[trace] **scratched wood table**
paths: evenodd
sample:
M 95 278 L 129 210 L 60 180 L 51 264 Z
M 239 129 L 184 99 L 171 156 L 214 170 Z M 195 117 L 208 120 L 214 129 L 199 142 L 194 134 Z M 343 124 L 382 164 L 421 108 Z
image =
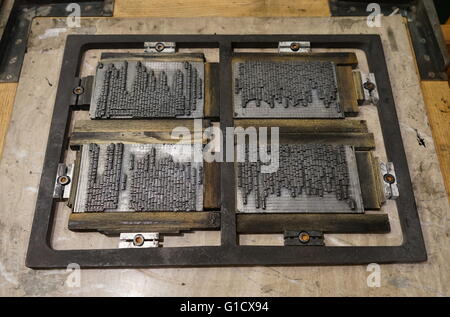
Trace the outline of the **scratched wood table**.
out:
M 0 191 L 2 217 L 0 221 L 1 246 L 0 279 L 0 295 L 77 295 L 220 296 L 317 296 L 410 295 L 441 296 L 450 295 L 448 218 L 449 206 L 421 91 L 419 79 L 413 65 L 414 60 L 403 19 L 398 17 L 384 18 L 382 28 L 368 29 L 363 18 L 304 18 L 214 18 L 189 19 L 129 18 L 105 19 L 83 19 L 80 29 L 66 29 L 64 19 L 38 19 L 34 21 L 29 46 L 17 91 L 3 158 L 0 164 L 0 187 L 9 189 Z M 367 266 L 313 267 L 256 267 L 82 270 L 80 287 L 69 287 L 67 270 L 35 271 L 25 268 L 24 263 L 50 122 L 65 39 L 68 33 L 88 34 L 165 33 L 271 34 L 294 33 L 342 34 L 379 33 L 382 37 L 407 155 L 419 212 L 422 222 L 429 259 L 426 263 L 389 265 L 381 265 L 381 286 L 373 288 L 367 285 Z M 83 242 L 75 242 L 75 234 L 67 230 L 68 213 L 57 213 L 53 244 L 62 248 L 77 243 L 82 248 L 112 247 L 117 245 L 117 239 L 107 238 L 95 233 L 87 233 Z M 218 243 L 217 237 L 211 231 L 199 235 L 186 235 L 183 243 L 202 242 L 210 244 Z M 333 243 L 337 245 L 349 245 L 355 242 L 346 235 L 335 235 Z M 168 246 L 181 245 L 176 241 L 168 241 Z M 416 139 L 424 139 L 425 146 Z

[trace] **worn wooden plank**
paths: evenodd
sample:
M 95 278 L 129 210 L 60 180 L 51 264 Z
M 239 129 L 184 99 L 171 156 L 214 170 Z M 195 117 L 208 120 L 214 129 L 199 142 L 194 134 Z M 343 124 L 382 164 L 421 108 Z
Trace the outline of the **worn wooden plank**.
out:
M 136 120 L 119 119 L 115 120 L 76 120 L 72 132 L 137 132 L 141 131 L 162 132 L 170 132 L 175 128 L 181 126 L 188 128 L 191 132 L 194 128 L 194 119 L 169 119 L 165 120 L 161 119 L 153 120 Z M 203 123 L 204 127 L 208 125 L 208 121 L 205 119 Z
M 421 84 L 424 96 L 427 113 L 431 128 L 436 149 L 440 164 L 441 172 L 443 176 L 446 189 L 449 201 L 450 201 L 450 90 L 448 82 L 442 81 L 422 81 Z
M 108 143 L 112 142 L 133 143 L 188 143 L 196 141 L 205 143 L 206 139 L 198 133 L 194 133 L 194 120 L 190 119 L 181 119 L 177 120 L 77 120 L 69 137 L 70 139 L 69 143 L 72 148 L 82 144 L 95 143 Z M 172 139 L 172 130 L 179 127 L 184 127 L 191 131 L 191 138 L 185 138 L 182 134 Z M 206 128 L 209 124 L 209 120 L 202 120 L 202 129 Z
M 204 91 L 205 98 L 204 111 L 204 116 L 207 118 L 218 118 L 220 110 L 219 87 L 220 89 L 219 63 L 206 63 L 204 76 L 205 80 Z
M 355 91 L 357 101 L 358 105 L 359 105 L 363 103 L 365 99 L 365 97 L 362 84 L 362 79 L 361 72 L 359 71 L 354 71 L 356 72 L 352 72 L 353 76 L 353 83 Z
M 354 146 L 356 150 L 370 150 L 375 148 L 375 144 L 374 135 L 371 133 L 301 133 L 303 134 L 295 133 L 281 133 L 279 137 L 280 143 L 295 144 L 334 144 L 338 145 L 340 144 Z
M 154 0 L 150 1 L 140 0 L 115 0 L 114 17 L 206 17 L 210 16 L 227 17 L 292 17 L 307 16 L 311 17 L 318 16 L 330 16 L 330 12 L 328 4 L 328 0 L 304 0 L 300 1 L 282 0 L 198 0 L 180 1 L 182 0 Z
M 283 61 L 293 61 L 291 60 L 300 61 L 331 61 L 338 65 L 357 67 L 358 61 L 355 53 L 349 52 L 345 52 L 329 53 L 323 52 L 325 53 L 313 53 L 291 54 L 265 53 L 235 53 L 232 58 L 232 62 L 238 62 L 256 60 Z
M 4 144 L 13 108 L 16 91 L 17 87 L 17 83 L 0 83 L 0 159 L 3 152 Z
M 383 183 L 384 181 L 381 174 L 380 162 L 379 158 L 372 154 L 371 156 L 376 185 L 377 184 L 379 184 L 378 189 L 378 195 L 381 202 L 384 203 L 386 202 L 386 199 L 384 191 Z
M 374 160 L 372 152 L 368 151 L 356 151 L 355 154 L 357 163 L 358 175 L 359 177 L 363 203 L 365 209 L 380 209 L 382 204 L 384 201 L 384 196 L 381 190 L 381 181 L 378 176 L 380 173 L 379 168 L 380 167 L 376 165 L 376 161 Z
M 351 66 L 336 66 L 336 74 L 338 85 L 338 90 L 340 102 L 342 108 L 344 112 L 347 116 L 355 116 L 359 113 L 358 98 L 354 83 L 353 72 Z
M 211 210 L 220 209 L 220 201 L 221 197 L 220 184 L 220 163 L 214 162 L 209 163 L 205 161 L 203 166 L 204 176 L 204 185 L 205 183 L 204 190 L 203 205 L 205 210 Z
M 244 128 L 253 127 L 257 128 L 262 127 L 279 127 L 279 133 L 322 133 L 326 132 L 343 133 L 368 133 L 368 128 L 365 120 L 340 120 L 318 119 L 291 119 L 234 119 L 234 126 Z
M 388 214 L 308 214 L 292 213 L 288 214 L 264 213 L 253 213 L 249 214 L 237 214 L 237 232 L 241 234 L 283 233 L 286 230 L 317 230 L 326 233 L 386 233 L 390 232 L 390 227 Z
M 151 62 L 186 62 L 184 61 L 193 62 L 205 62 L 205 57 L 203 53 L 175 53 L 177 54 L 169 53 L 143 53 L 145 54 L 137 53 L 122 53 L 110 52 L 106 52 L 101 54 L 101 62 L 109 62 L 122 61 L 125 59 L 128 61 L 141 61 L 143 60 Z
M 73 231 L 83 231 L 118 232 L 174 232 L 187 230 L 212 229 L 217 229 L 220 225 L 220 212 L 103 212 L 101 213 L 70 213 L 68 228 Z
M 206 139 L 192 138 L 172 138 L 169 132 L 153 132 L 150 131 L 146 132 L 101 132 L 71 133 L 69 146 L 74 147 L 84 144 L 94 143 L 101 144 L 119 142 L 127 144 L 133 144 L 137 143 L 142 144 L 166 144 L 179 143 L 184 144 L 193 142 L 194 140 L 198 140 L 201 142 L 206 142 Z

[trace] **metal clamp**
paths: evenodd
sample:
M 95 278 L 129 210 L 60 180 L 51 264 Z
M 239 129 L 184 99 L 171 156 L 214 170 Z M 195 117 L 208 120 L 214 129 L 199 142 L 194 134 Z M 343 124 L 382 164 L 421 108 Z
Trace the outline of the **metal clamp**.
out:
M 309 53 L 311 49 L 310 48 L 310 42 L 306 41 L 294 41 L 296 42 L 288 41 L 281 41 L 283 42 L 279 42 L 278 49 L 280 53 Z
M 176 43 L 174 42 L 145 42 L 144 45 L 145 49 L 144 52 L 147 53 L 175 53 L 176 49 Z
M 119 248 L 150 248 L 159 246 L 159 233 L 121 233 L 120 235 Z
M 74 164 L 67 165 L 61 162 L 58 166 L 53 195 L 53 198 L 60 199 L 69 199 L 71 190 L 74 168 Z
M 358 96 L 358 100 L 359 104 L 366 105 L 372 103 L 375 105 L 377 105 L 379 101 L 379 96 L 376 83 L 375 77 L 373 73 L 366 74 L 360 71 L 354 71 L 354 78 Z
M 386 199 L 391 199 L 393 200 L 398 198 L 399 196 L 399 191 L 398 189 L 396 176 L 393 163 L 389 162 L 385 163 L 381 162 L 380 165 L 380 169 L 382 177 L 382 183 L 384 190 L 384 192 Z
M 94 76 L 86 76 L 88 77 L 77 78 L 75 79 L 72 91 L 70 103 L 71 106 L 86 106 L 90 105 L 92 95 L 92 91 L 94 82 Z
M 309 231 L 304 230 L 300 231 L 284 231 L 284 245 L 287 246 L 324 246 L 324 239 L 323 232 L 319 231 Z

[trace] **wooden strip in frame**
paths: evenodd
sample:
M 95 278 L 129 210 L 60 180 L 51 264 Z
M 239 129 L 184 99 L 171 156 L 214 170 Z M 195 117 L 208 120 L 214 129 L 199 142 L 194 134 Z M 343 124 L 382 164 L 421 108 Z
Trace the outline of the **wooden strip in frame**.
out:
M 269 234 L 282 233 L 287 230 L 314 230 L 321 231 L 325 233 L 386 233 L 390 232 L 390 228 L 389 219 L 387 214 L 312 214 L 290 213 L 241 213 L 237 215 L 237 232 L 241 234 Z
M 353 146 L 357 150 L 371 150 L 375 148 L 375 144 L 374 135 L 371 133 L 300 133 L 283 133 L 285 134 L 280 134 L 279 139 L 280 144 L 337 144 L 348 145 Z
M 205 161 L 203 165 L 204 177 L 204 189 L 203 206 L 204 210 L 211 210 L 220 209 L 220 200 L 221 196 L 220 189 L 220 162 L 213 162 L 209 163 Z
M 381 187 L 380 171 L 377 162 L 373 156 L 372 152 L 368 151 L 355 151 L 355 155 L 357 163 L 358 173 L 359 178 L 360 182 L 363 204 L 365 209 L 380 209 L 385 200 L 384 197 L 383 190 Z
M 198 141 L 206 144 L 206 139 L 201 135 L 194 133 L 194 119 L 180 119 L 178 120 L 79 120 L 75 122 L 75 125 L 69 137 L 70 138 L 69 145 L 73 148 L 83 144 L 96 143 L 100 144 L 105 143 L 117 142 L 128 143 L 141 143 L 145 144 L 152 143 L 188 143 Z M 180 137 L 176 138 L 171 138 L 172 130 L 178 127 L 185 127 L 192 133 L 191 138 L 184 140 Z M 209 120 L 202 120 L 202 129 L 209 127 Z
M 204 229 L 218 229 L 220 226 L 220 212 L 100 212 L 98 213 L 70 213 L 68 226 L 69 230 L 76 231 L 97 231 L 109 233 L 132 232 L 173 232 Z
M 365 120 L 354 120 L 350 119 L 346 120 L 312 119 L 292 119 L 288 118 L 286 119 L 234 119 L 234 125 L 244 128 L 253 127 L 257 128 L 262 127 L 279 127 L 279 132 L 282 133 L 338 133 L 368 133 L 368 128 Z
M 220 81 L 219 70 L 219 63 L 205 63 L 204 82 L 204 97 L 205 95 L 204 104 L 204 116 L 207 118 L 218 118 L 220 109 L 219 90 Z
M 254 60 L 281 61 L 288 61 L 292 60 L 301 61 L 329 61 L 333 62 L 337 65 L 345 65 L 350 66 L 354 68 L 358 65 L 358 61 L 355 53 L 351 52 L 308 53 L 296 54 L 291 54 L 287 53 L 283 54 L 273 53 L 258 53 L 234 53 L 232 59 L 232 63 L 239 62 Z
M 340 100 L 341 108 L 347 116 L 356 116 L 359 112 L 358 98 L 354 83 L 354 77 L 353 72 L 351 66 L 336 66 L 336 73 L 338 89 L 338 92 Z

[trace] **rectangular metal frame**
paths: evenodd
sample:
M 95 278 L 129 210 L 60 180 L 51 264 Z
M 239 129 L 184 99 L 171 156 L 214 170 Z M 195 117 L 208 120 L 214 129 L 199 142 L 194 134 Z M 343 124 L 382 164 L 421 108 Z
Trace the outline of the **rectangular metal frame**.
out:
M 59 83 L 48 141 L 26 261 L 26 265 L 31 268 L 64 268 L 70 263 L 77 263 L 83 268 L 116 267 L 218 266 L 242 265 L 340 265 L 378 263 L 400 263 L 425 261 L 427 257 L 398 120 L 380 36 L 376 35 L 296 35 L 68 35 L 66 43 Z M 277 48 L 279 41 L 292 41 L 299 39 L 310 42 L 312 48 L 337 48 L 360 49 L 366 53 L 370 69 L 375 75 L 381 97 L 378 111 L 388 160 L 394 163 L 399 181 L 400 198 L 396 201 L 403 235 L 403 243 L 399 246 L 368 246 L 348 247 L 334 246 L 312 247 L 260 246 L 239 246 L 236 228 L 235 196 L 235 173 L 232 162 L 221 163 L 221 246 L 205 246 L 135 249 L 54 250 L 51 246 L 51 239 L 55 202 L 52 196 L 57 167 L 67 147 L 67 136 L 71 114 L 69 106 L 73 80 L 79 75 L 81 59 L 86 51 L 92 49 L 120 49 L 143 48 L 143 42 L 175 41 L 178 48 L 218 48 L 220 53 L 220 126 L 224 133 L 226 127 L 233 126 L 231 60 L 233 48 Z

